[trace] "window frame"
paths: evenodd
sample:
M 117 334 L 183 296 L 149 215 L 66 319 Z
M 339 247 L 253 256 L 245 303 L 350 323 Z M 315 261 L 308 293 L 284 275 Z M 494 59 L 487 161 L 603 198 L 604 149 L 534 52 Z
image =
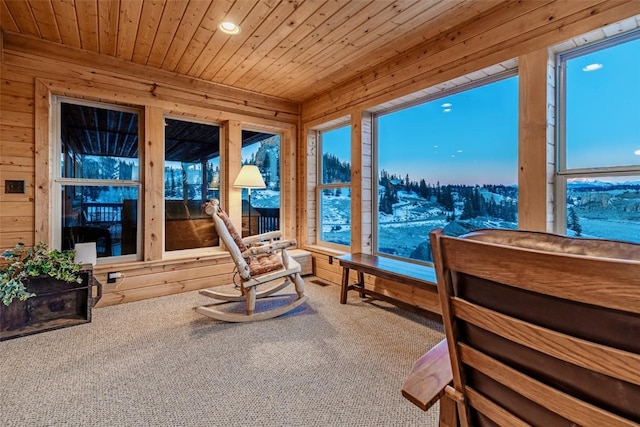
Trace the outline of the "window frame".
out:
M 218 246 L 172 250 L 166 251 L 166 197 L 164 183 L 163 179 L 162 190 L 162 198 L 164 206 L 162 216 L 162 259 L 180 259 L 190 257 L 212 255 L 224 252 L 220 240 Z M 222 165 L 222 161 L 224 154 L 225 146 L 223 138 L 223 127 L 222 123 L 202 119 L 195 117 L 165 113 L 162 120 L 170 119 L 218 127 L 219 135 L 220 161 L 219 190 L 219 199 L 221 208 L 224 209 L 224 198 L 222 197 L 225 186 L 224 184 L 224 171 Z M 164 167 L 166 164 L 166 133 L 163 128 L 162 148 L 163 158 L 163 177 L 164 175 Z
M 244 131 L 256 132 L 273 135 L 279 137 L 279 154 L 278 165 L 280 184 L 280 199 L 278 208 L 279 212 L 278 222 L 279 226 L 278 230 L 272 230 L 283 232 L 284 214 L 283 182 L 283 157 L 283 145 L 285 136 L 283 131 L 266 130 L 266 129 L 249 125 L 241 125 L 241 132 Z M 240 153 L 240 161 L 242 165 L 242 149 L 244 148 L 241 142 Z M 258 189 L 253 191 L 259 191 Z
M 59 95 L 53 95 L 54 110 L 53 119 L 53 134 L 54 140 L 52 158 L 54 166 L 52 173 L 51 185 L 52 193 L 51 199 L 52 203 L 52 247 L 60 249 L 62 245 L 62 223 L 61 219 L 62 205 L 62 186 L 101 186 L 136 187 L 138 192 L 137 207 L 136 254 L 102 257 L 96 260 L 96 265 L 142 260 L 143 221 L 144 173 L 143 167 L 144 163 L 144 146 L 143 141 L 144 111 L 139 108 L 113 103 L 88 100 Z M 109 180 L 74 178 L 65 178 L 61 176 L 61 133 L 62 103 L 119 111 L 136 114 L 138 118 L 138 180 Z
M 330 126 L 315 130 L 317 142 L 316 165 L 316 173 L 317 179 L 315 192 L 316 208 L 316 241 L 318 245 L 342 251 L 350 250 L 352 237 L 350 231 L 349 238 L 349 246 L 327 241 L 321 239 L 322 233 L 322 211 L 321 206 L 322 192 L 327 189 L 334 190 L 337 188 L 347 188 L 352 195 L 352 176 L 348 183 L 341 183 L 323 184 L 323 156 L 322 135 L 324 133 L 351 126 L 350 116 Z M 349 142 L 349 147 L 351 147 L 353 142 L 350 135 Z M 350 199 L 351 206 L 354 202 Z M 349 163 L 352 164 L 352 158 Z
M 566 85 L 566 62 L 570 60 L 633 40 L 640 40 L 640 29 L 635 29 L 628 32 L 563 51 L 555 54 L 556 71 L 555 76 L 557 83 L 555 93 L 557 123 L 555 133 L 556 143 L 556 166 L 554 192 L 554 233 L 566 235 L 567 231 L 567 184 L 569 179 L 578 178 L 587 178 L 636 176 L 640 175 L 640 162 L 636 165 L 577 168 L 567 168 L 566 163 L 567 158 L 566 121 Z

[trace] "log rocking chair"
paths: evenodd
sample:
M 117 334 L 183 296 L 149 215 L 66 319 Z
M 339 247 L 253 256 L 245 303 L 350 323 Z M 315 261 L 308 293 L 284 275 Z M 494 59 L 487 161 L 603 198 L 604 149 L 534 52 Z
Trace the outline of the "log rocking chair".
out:
M 277 231 L 241 238 L 227 215 L 220 207 L 218 199 L 214 199 L 205 204 L 205 212 L 212 217 L 217 231 L 225 247 L 230 254 L 236 266 L 236 273 L 240 278 L 240 283 L 236 284 L 238 293 L 221 293 L 212 288 L 201 290 L 201 294 L 224 302 L 197 307 L 195 312 L 215 319 L 228 322 L 248 322 L 268 319 L 282 315 L 303 304 L 308 299 L 304 294 L 304 281 L 301 276 L 301 265 L 288 254 L 286 249 L 296 245 L 296 240 L 278 240 L 281 236 L 281 232 Z M 256 300 L 269 296 L 285 288 L 293 283 L 297 296 L 292 300 L 288 294 L 290 302 L 267 310 L 256 312 Z M 219 310 L 215 307 L 234 302 L 245 302 L 245 313 L 239 313 Z M 261 285 L 265 285 L 265 289 L 257 290 Z

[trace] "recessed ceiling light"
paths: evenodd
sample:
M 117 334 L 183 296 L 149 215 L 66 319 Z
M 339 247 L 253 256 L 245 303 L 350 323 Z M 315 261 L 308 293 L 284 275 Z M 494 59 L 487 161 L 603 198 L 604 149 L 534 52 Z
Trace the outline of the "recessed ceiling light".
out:
M 219 27 L 222 32 L 229 34 L 238 34 L 240 31 L 240 27 L 237 25 L 231 22 L 226 21 L 219 24 Z
M 598 70 L 602 68 L 603 66 L 603 64 L 598 63 L 594 63 L 586 66 L 581 69 L 585 72 L 588 72 Z

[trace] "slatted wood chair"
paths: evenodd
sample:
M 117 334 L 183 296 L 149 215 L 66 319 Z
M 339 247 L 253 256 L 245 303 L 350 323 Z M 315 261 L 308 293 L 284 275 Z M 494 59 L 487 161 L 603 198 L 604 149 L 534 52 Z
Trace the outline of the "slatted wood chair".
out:
M 245 238 L 241 238 L 226 213 L 220 209 L 219 200 L 215 199 L 205 204 L 205 212 L 212 216 L 217 232 L 236 265 L 236 270 L 240 278 L 236 293 L 223 293 L 211 288 L 200 291 L 202 295 L 224 301 L 221 303 L 197 307 L 195 312 L 216 319 L 229 322 L 244 322 L 268 319 L 284 314 L 303 304 L 308 299 L 304 293 L 304 281 L 301 276 L 301 265 L 288 254 L 286 249 L 296 245 L 295 240 L 278 240 L 281 236 L 281 232 L 275 231 Z M 262 311 L 256 312 L 256 300 L 270 296 L 290 285 L 294 285 L 296 293 L 295 299 L 289 298 L 291 302 Z M 244 302 L 245 308 L 244 313 L 236 313 L 218 309 L 219 305 L 234 302 Z
M 483 230 L 458 238 L 444 236 L 441 229 L 430 234 L 447 339 L 424 356 L 415 364 L 403 387 L 404 396 L 424 409 L 443 396 L 445 405 L 441 417 L 441 426 L 526 426 L 638 426 L 640 422 L 640 245 L 629 243 L 590 239 L 578 239 L 544 233 L 507 230 Z M 446 403 L 456 402 L 457 412 Z

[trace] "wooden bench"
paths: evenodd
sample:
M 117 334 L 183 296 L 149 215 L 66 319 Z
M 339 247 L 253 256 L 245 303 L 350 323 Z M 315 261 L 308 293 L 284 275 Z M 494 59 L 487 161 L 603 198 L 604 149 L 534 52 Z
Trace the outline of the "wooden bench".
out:
M 343 269 L 340 303 L 346 304 L 348 290 L 356 290 L 363 299 L 365 295 L 407 308 L 426 310 L 441 315 L 435 270 L 431 267 L 373 255 L 360 253 L 355 253 L 337 257 L 340 265 Z M 413 288 L 412 293 L 421 297 L 427 303 L 422 305 L 414 304 L 398 299 L 372 289 L 366 288 L 364 273 L 377 277 L 389 280 L 391 289 L 393 282 L 408 285 Z M 358 280 L 356 284 L 349 284 L 350 269 L 357 272 Z

